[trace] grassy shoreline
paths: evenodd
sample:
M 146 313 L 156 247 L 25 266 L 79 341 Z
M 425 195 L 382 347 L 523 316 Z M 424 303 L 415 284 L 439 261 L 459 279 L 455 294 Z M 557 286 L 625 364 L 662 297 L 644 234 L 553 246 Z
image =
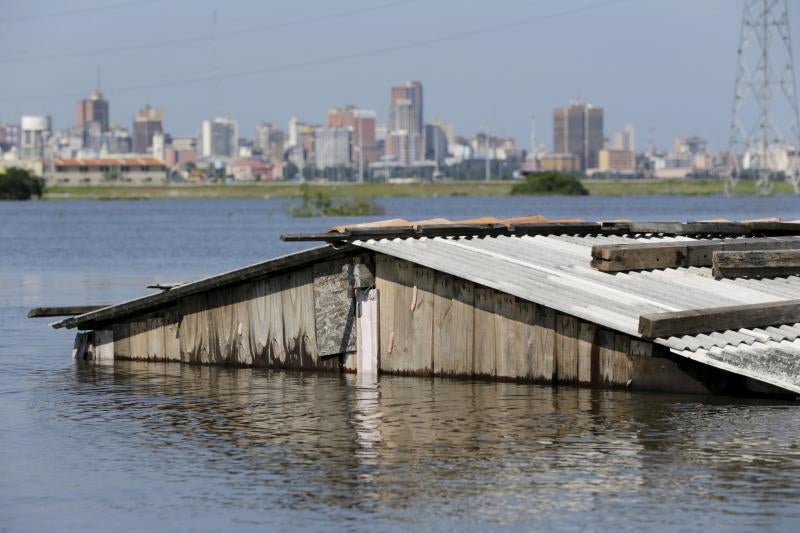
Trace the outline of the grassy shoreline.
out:
M 118 185 L 54 186 L 45 189 L 44 200 L 130 200 L 153 199 L 210 199 L 214 198 L 235 199 L 290 198 L 302 196 L 300 185 L 295 183 L 260 183 L 256 184 L 220 184 Z M 361 198 L 396 197 L 481 196 L 504 196 L 509 194 L 513 183 L 509 181 L 481 182 L 449 182 L 394 184 L 378 183 L 356 184 L 339 183 L 333 184 L 309 184 L 312 195 L 319 191 L 332 196 L 353 196 Z M 705 179 L 701 180 L 586 180 L 582 182 L 592 196 L 668 195 L 685 196 L 719 195 L 724 193 L 724 183 L 720 180 Z M 742 195 L 755 195 L 753 182 L 740 182 L 735 194 Z M 791 184 L 775 182 L 774 193 L 792 193 Z

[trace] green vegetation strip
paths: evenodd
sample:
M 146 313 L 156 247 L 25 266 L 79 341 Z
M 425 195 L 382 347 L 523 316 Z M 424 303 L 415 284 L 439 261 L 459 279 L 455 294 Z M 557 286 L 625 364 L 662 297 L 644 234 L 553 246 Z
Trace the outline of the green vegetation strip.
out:
M 50 186 L 45 189 L 44 199 L 112 199 L 229 198 L 290 198 L 303 196 L 301 185 L 294 183 L 259 183 L 255 184 L 214 184 L 202 185 L 188 184 L 146 185 Z M 416 183 L 393 184 L 381 183 L 355 184 L 312 184 L 307 191 L 313 195 L 319 193 L 332 196 L 347 196 L 360 198 L 426 196 L 502 196 L 510 194 L 514 182 L 505 181 L 487 182 L 458 182 Z M 695 180 L 585 180 L 581 182 L 591 195 L 598 196 L 655 195 L 717 195 L 725 193 L 723 180 L 699 179 Z M 755 195 L 753 182 L 739 182 L 736 193 L 744 195 Z M 773 193 L 793 193 L 790 184 L 776 181 Z

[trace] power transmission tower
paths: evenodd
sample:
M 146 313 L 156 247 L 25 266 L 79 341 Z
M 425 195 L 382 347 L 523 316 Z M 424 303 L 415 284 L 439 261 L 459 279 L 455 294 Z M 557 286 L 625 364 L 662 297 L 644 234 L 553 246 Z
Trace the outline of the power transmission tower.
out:
M 730 156 L 725 189 L 728 194 L 733 192 L 744 170 L 750 171 L 756 181 L 756 189 L 759 194 L 769 194 L 771 190 L 770 177 L 773 172 L 784 170 L 796 193 L 800 193 L 800 178 L 797 152 L 800 148 L 800 113 L 798 109 L 787 0 L 745 0 L 742 17 L 729 144 Z

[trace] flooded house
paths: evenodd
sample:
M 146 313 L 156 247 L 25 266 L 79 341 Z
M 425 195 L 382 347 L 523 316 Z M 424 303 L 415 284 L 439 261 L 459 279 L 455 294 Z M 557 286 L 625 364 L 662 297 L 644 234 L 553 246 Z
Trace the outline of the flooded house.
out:
M 318 242 L 322 245 L 185 284 L 158 287 L 159 291 L 133 300 L 99 308 L 33 310 L 31 316 L 71 315 L 52 326 L 78 329 L 73 356 L 94 361 L 136 360 L 206 365 L 229 365 L 376 375 L 388 374 L 497 380 L 693 393 L 794 396 L 800 392 L 800 224 L 776 220 L 688 222 L 614 222 L 554 221 L 532 216 L 506 219 L 487 218 L 453 222 L 441 219 L 413 222 L 398 220 L 339 227 L 317 234 L 283 235 L 284 240 Z

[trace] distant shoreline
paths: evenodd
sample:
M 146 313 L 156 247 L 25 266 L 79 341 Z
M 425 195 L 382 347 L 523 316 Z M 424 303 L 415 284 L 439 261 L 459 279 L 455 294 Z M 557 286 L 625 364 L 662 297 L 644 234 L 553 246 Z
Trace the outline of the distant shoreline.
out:
M 162 199 L 238 199 L 289 198 L 302 196 L 299 183 L 254 183 L 250 184 L 178 184 L 156 185 L 122 185 L 50 186 L 45 189 L 44 200 L 127 200 Z M 365 198 L 394 197 L 494 196 L 504 196 L 509 194 L 513 181 L 454 181 L 450 182 L 389 184 L 383 183 L 351 184 L 347 183 L 325 183 L 308 185 L 312 194 L 318 191 L 333 196 L 355 196 Z M 723 180 L 711 179 L 672 179 L 668 180 L 583 180 L 591 196 L 626 196 L 659 195 L 694 196 L 719 195 L 725 193 Z M 753 182 L 739 182 L 736 195 L 755 195 Z M 779 182 L 774 185 L 774 193 L 794 193 L 790 183 Z

